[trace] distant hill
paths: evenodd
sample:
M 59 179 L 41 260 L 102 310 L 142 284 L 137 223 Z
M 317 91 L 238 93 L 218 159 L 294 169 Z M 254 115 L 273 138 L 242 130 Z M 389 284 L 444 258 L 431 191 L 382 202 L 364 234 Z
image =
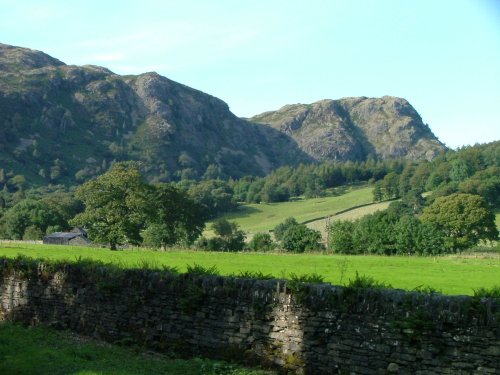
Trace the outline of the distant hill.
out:
M 288 136 L 267 126 L 253 124 L 232 114 L 226 103 L 214 97 L 170 80 L 155 73 L 147 73 L 136 76 L 121 76 L 99 66 L 71 66 L 38 51 L 0 44 L 0 161 L 4 170 L 22 174 L 40 183 L 81 181 L 105 170 L 113 160 L 140 160 L 150 179 L 165 180 L 180 175 L 191 178 L 199 178 L 208 171 L 210 177 L 226 176 L 263 175 L 276 167 L 313 161 Z
M 0 160 L 2 172 L 24 175 L 29 184 L 42 185 L 49 183 L 78 183 L 105 171 L 113 161 L 140 160 L 149 179 L 155 181 L 186 178 L 240 177 L 246 175 L 263 175 L 277 167 L 324 160 L 361 160 L 370 155 L 384 157 L 431 157 L 444 148 L 423 123 L 417 113 L 405 100 L 387 97 L 376 99 L 359 98 L 323 101 L 309 105 L 293 105 L 246 120 L 236 117 L 222 100 L 153 73 L 125 76 L 118 75 L 105 68 L 91 65 L 79 66 L 68 65 L 40 51 L 0 44 Z
M 288 105 L 276 111 L 267 112 L 253 117 L 249 121 L 268 125 L 294 138 L 302 150 L 318 161 L 335 160 L 341 161 L 352 160 L 364 160 L 370 155 L 385 159 L 399 157 L 415 159 L 422 158 L 431 159 L 441 151 L 445 150 L 445 146 L 437 139 L 428 126 L 423 123 L 419 114 L 405 99 L 387 96 L 380 98 L 345 98 L 337 100 L 324 100 L 309 104 Z

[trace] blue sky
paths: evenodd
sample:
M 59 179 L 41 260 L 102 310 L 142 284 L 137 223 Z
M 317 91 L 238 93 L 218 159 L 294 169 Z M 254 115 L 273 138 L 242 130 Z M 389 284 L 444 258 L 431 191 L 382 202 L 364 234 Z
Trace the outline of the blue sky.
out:
M 443 143 L 454 148 L 463 145 L 500 140 L 500 0 L 353 0 L 337 1 L 331 0 L 275 1 L 271 0 L 141 1 L 46 1 L 0 0 L 0 42 L 41 50 L 69 64 L 93 64 L 105 66 L 120 74 L 138 74 L 153 70 L 169 78 L 221 98 L 237 116 L 249 116 L 294 103 L 309 103 L 326 98 L 334 99 L 351 96 L 375 97 L 389 95 L 404 97 L 412 104 Z

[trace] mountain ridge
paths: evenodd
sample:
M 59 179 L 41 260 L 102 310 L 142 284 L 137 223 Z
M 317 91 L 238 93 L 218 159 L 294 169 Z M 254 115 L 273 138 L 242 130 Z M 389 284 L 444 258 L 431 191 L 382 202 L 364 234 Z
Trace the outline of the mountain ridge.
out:
M 333 100 L 325 99 L 309 104 L 298 104 L 286 105 L 275 111 L 268 111 L 250 118 L 249 121 L 268 125 L 294 138 L 305 152 L 318 161 L 333 160 L 364 159 L 370 155 L 384 159 L 397 157 L 422 158 L 432 159 L 441 151 L 446 149 L 423 121 L 418 113 L 406 99 L 389 96 L 379 98 L 357 97 L 350 97 Z
M 67 65 L 40 52 L 39 56 L 32 50 L 0 45 L 0 64 L 11 67 L 6 71 L 0 71 L 0 119 L 3 123 L 0 132 L 0 157 L 3 164 L 17 170 L 24 165 L 33 169 L 30 176 L 56 182 L 60 180 L 84 180 L 103 171 L 114 160 L 137 160 L 142 162 L 148 176 L 161 181 L 178 178 L 201 178 L 209 169 L 212 178 L 228 176 L 240 177 L 246 174 L 262 175 L 279 166 L 312 161 L 309 157 L 295 146 L 295 142 L 279 132 L 265 126 L 253 124 L 236 117 L 222 100 L 171 80 L 156 73 L 122 76 L 115 74 L 108 69 L 91 65 L 79 66 Z M 22 61 L 29 62 L 23 69 Z
M 309 112 L 292 105 L 246 119 L 239 118 L 230 111 L 227 103 L 215 97 L 152 72 L 135 75 L 118 75 L 106 68 L 93 65 L 69 65 L 40 51 L 0 44 L 0 160 L 4 169 L 24 174 L 35 184 L 81 182 L 103 172 L 115 161 L 136 160 L 141 162 L 148 178 L 153 181 L 164 181 L 186 179 L 241 177 L 245 175 L 263 175 L 278 167 L 327 160 L 362 160 L 370 155 L 377 157 L 392 157 L 395 155 L 378 155 L 367 140 L 367 129 L 361 128 L 359 118 L 355 121 L 345 101 L 324 100 L 309 105 Z M 408 143 L 395 156 L 422 157 L 421 153 L 412 151 L 413 144 Z M 288 107 L 281 122 L 267 120 Z M 412 106 L 414 126 L 425 126 Z M 436 140 L 434 146 L 436 153 L 444 147 Z M 300 118 L 290 120 L 288 115 L 291 110 Z M 321 129 L 329 127 L 330 136 L 326 137 Z M 351 98 L 358 101 L 364 98 Z

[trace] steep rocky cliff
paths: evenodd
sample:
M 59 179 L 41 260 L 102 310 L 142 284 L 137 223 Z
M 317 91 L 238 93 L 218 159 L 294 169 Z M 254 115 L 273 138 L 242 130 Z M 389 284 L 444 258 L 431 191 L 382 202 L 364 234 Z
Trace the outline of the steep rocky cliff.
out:
M 253 117 L 250 121 L 266 124 L 294 138 L 302 149 L 316 160 L 363 160 L 369 155 L 385 158 L 403 157 L 415 159 L 420 158 L 430 159 L 446 147 L 438 140 L 416 111 L 405 99 L 387 96 L 380 98 L 345 98 L 338 100 L 324 100 L 306 105 L 302 104 L 288 105 L 276 111 L 267 112 Z
M 200 178 L 208 169 L 213 178 L 218 175 L 238 177 L 247 174 L 261 175 L 279 166 L 311 161 L 309 157 L 299 149 L 291 138 L 267 126 L 252 124 L 231 114 L 226 103 L 214 97 L 170 80 L 155 73 L 147 73 L 136 76 L 121 76 L 99 66 L 69 66 L 41 52 L 0 44 L 0 160 L 4 169 L 23 174 L 41 182 L 64 182 L 81 181 L 106 169 L 113 160 L 140 160 L 150 179 L 164 180 L 181 176 L 187 178 Z
M 377 99 L 355 98 L 322 101 L 309 105 L 290 105 L 274 112 L 268 112 L 248 120 L 236 117 L 222 100 L 153 73 L 125 76 L 118 75 L 103 67 L 89 65 L 75 66 L 68 65 L 42 52 L 0 44 L 0 168 L 13 174 L 22 174 L 33 184 L 81 182 L 106 170 L 113 161 L 140 160 L 149 179 L 159 181 L 182 178 L 221 177 L 251 175 L 262 175 L 279 166 L 327 160 L 361 160 L 371 155 L 387 158 L 393 157 L 430 158 L 444 148 L 410 104 L 403 99 L 385 97 Z

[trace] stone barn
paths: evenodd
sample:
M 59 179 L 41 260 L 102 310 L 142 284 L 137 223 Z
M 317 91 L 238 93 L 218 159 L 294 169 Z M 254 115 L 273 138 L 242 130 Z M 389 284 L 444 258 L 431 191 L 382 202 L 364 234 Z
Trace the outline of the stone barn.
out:
M 80 228 L 75 228 L 69 232 L 55 232 L 43 237 L 43 244 L 69 245 L 87 245 L 91 243 L 87 237 L 87 233 L 84 229 Z

